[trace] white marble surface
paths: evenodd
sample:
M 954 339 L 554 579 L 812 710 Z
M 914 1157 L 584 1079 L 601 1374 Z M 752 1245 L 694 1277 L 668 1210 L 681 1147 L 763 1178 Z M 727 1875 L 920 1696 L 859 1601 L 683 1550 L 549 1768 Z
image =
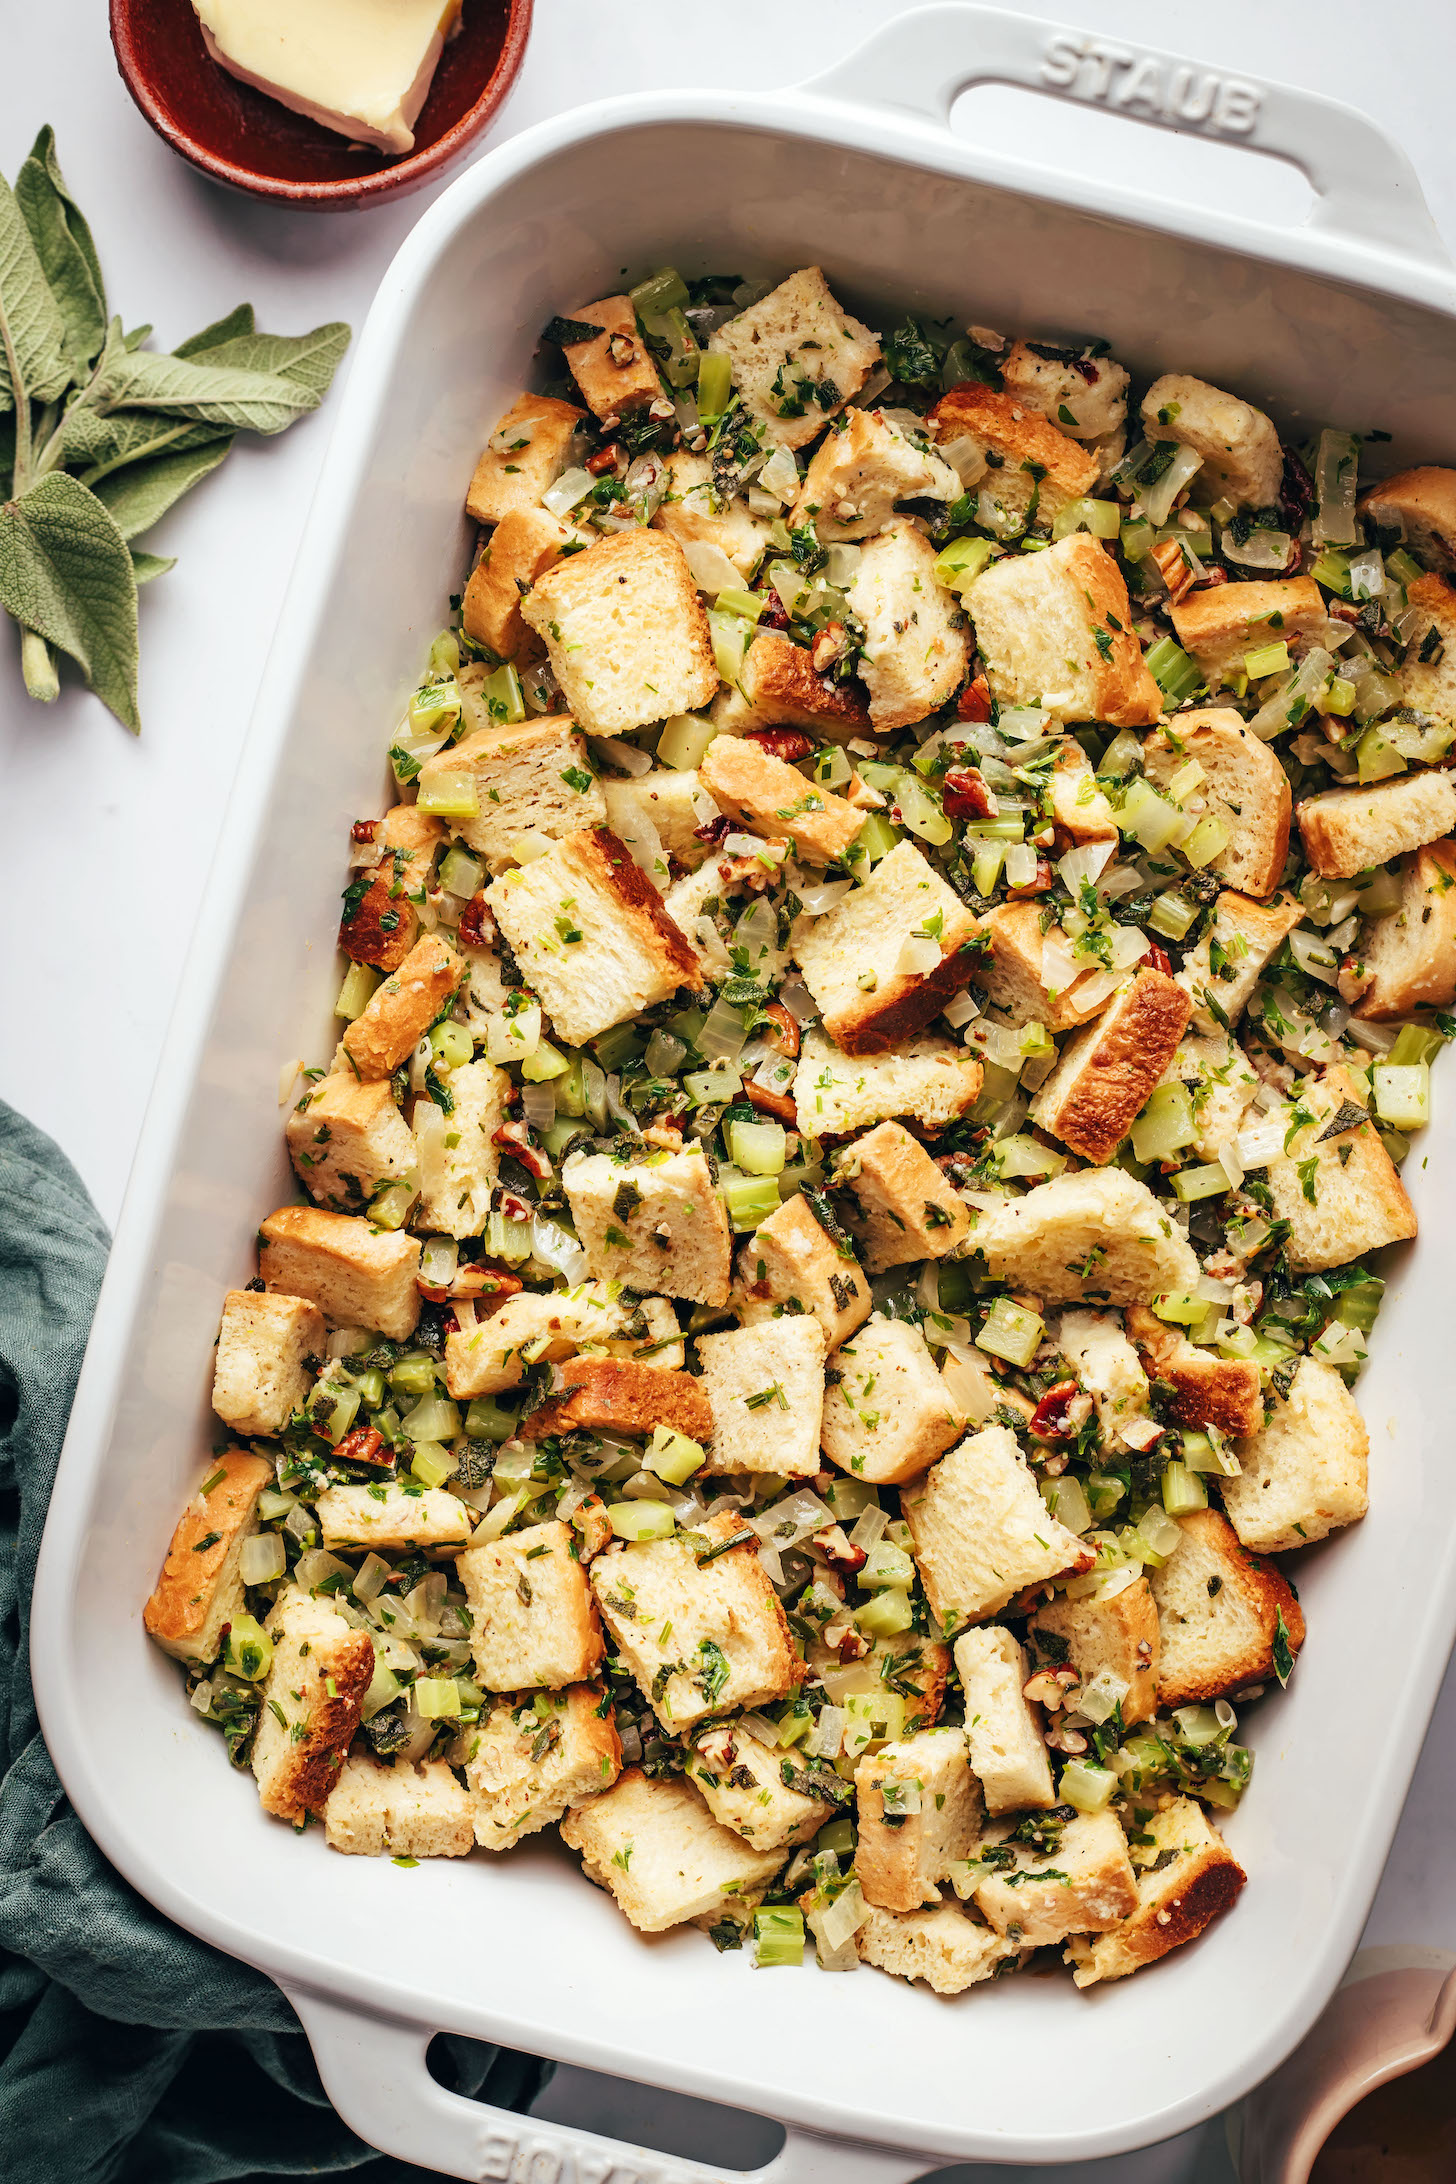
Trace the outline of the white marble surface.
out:
M 328 411 L 275 442 L 241 443 L 224 469 L 144 541 L 181 563 L 143 596 L 142 739 L 134 744 L 76 684 L 48 711 L 23 698 L 9 628 L 0 639 L 0 755 L 9 909 L 0 964 L 0 1094 L 50 1129 L 76 1163 L 108 1221 L 117 1214 L 192 921 L 225 811 L 231 778 L 329 430 Z M 42 122 L 55 122 L 63 166 L 95 229 L 115 308 L 131 323 L 150 317 L 168 348 L 246 296 L 269 330 L 298 331 L 327 318 L 361 324 L 382 271 L 429 194 L 361 215 L 319 216 L 279 211 L 219 192 L 176 161 L 140 118 L 117 77 L 98 0 L 49 0 L 44 8 L 5 11 L 6 95 L 0 103 L 0 169 L 12 175 Z M 1404 0 L 1396 11 L 1353 0 L 1270 7 L 1268 1 L 1060 0 L 1047 11 L 1066 22 L 1302 85 L 1361 105 L 1406 146 L 1446 239 L 1456 249 L 1456 179 L 1444 72 L 1435 63 L 1450 34 L 1446 0 Z M 649 86 L 788 84 L 822 67 L 900 9 L 898 0 L 840 0 L 814 7 L 744 0 L 728 11 L 700 0 L 537 0 L 537 30 L 495 139 L 582 101 Z M 997 144 L 1033 141 L 1048 161 L 1148 183 L 1150 160 L 1166 193 L 1218 189 L 1231 204 L 1278 213 L 1291 201 L 1289 170 L 1002 92 L 986 92 L 964 120 Z M 1456 1804 L 1456 1679 L 1449 1679 L 1365 1938 L 1456 1947 L 1456 1884 L 1450 1879 L 1451 1813 Z M 648 2143 L 751 2166 L 765 2158 L 777 2134 L 722 2113 L 563 2070 L 543 2106 Z M 1217 2125 L 1132 2158 L 1042 2173 L 1055 2183 L 1116 2177 L 1118 2184 L 1229 2184 Z

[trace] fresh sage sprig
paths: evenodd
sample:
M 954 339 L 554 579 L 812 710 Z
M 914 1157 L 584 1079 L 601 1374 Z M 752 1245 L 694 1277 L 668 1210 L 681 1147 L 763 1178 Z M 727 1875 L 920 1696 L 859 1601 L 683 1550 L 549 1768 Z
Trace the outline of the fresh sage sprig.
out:
M 133 543 L 225 458 L 238 430 L 274 435 L 321 404 L 349 338 L 349 327 L 336 322 L 297 338 L 259 334 L 246 303 L 165 355 L 143 347 L 151 327 L 125 332 L 120 319 L 109 315 L 101 269 L 89 228 L 63 181 L 50 126 L 41 131 L 12 188 L 0 180 L 0 607 L 19 626 L 24 683 L 32 698 L 52 701 L 59 692 L 57 653 L 76 661 L 93 691 L 128 729 L 138 733 L 138 587 L 174 566 Z

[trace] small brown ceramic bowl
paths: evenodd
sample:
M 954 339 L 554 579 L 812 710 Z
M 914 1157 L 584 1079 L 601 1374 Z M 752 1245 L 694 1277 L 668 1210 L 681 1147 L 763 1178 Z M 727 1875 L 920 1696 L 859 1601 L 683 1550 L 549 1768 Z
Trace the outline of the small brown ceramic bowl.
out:
M 409 192 L 436 178 L 487 125 L 505 99 L 519 69 L 531 25 L 533 0 L 464 0 L 461 29 L 445 48 L 414 130 L 415 150 L 394 158 L 339 136 L 236 79 L 208 56 L 191 0 L 110 0 L 111 33 L 120 71 L 140 111 L 170 146 L 209 178 L 259 198 L 310 209 L 353 209 Z

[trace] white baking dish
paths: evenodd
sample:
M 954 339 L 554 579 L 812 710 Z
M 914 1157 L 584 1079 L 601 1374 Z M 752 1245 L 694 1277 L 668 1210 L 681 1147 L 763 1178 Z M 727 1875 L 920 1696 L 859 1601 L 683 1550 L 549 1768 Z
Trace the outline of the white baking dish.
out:
M 1456 286 L 1403 157 L 1356 114 L 1286 91 L 1225 82 L 1140 54 L 1112 72 L 1112 101 L 1214 103 L 1202 131 L 1293 157 L 1317 193 L 1311 223 L 1286 233 L 1064 181 L 958 141 L 945 125 L 951 98 L 972 81 L 1010 81 L 1086 98 L 1108 72 L 1079 34 L 962 4 L 907 15 L 818 84 L 782 96 L 665 95 L 619 101 L 539 127 L 484 158 L 430 209 L 390 270 L 364 332 L 229 815 L 102 1296 L 51 1513 L 33 1612 L 36 1686 L 47 1738 L 77 1811 L 116 1866 L 165 1913 L 276 1977 L 296 1999 L 337 2107 L 377 2145 L 460 2177 L 704 2177 L 707 2171 L 484 2110 L 442 2092 L 422 2067 L 428 2036 L 446 2028 L 760 2110 L 794 2127 L 766 2177 L 910 2178 L 937 2155 L 1029 2163 L 1115 2153 L 1185 2129 L 1241 2095 L 1301 2039 L 1337 1981 L 1364 1920 L 1456 1627 L 1456 1535 L 1450 1523 L 1443 1221 L 1456 1211 L 1456 1140 L 1438 1130 L 1409 1175 L 1426 1234 L 1398 1267 L 1361 1398 L 1372 1428 L 1372 1515 L 1298 1571 L 1311 1634 L 1289 1694 L 1252 1713 L 1256 1784 L 1229 1831 L 1251 1881 L 1237 1912 L 1199 1944 L 1130 1982 L 1080 1997 L 1064 1982 L 1022 1978 L 948 2003 L 880 1976 L 756 1975 L 744 1956 L 718 1959 L 695 1931 L 644 1942 L 553 1845 L 416 1869 L 338 1857 L 266 1819 L 141 1632 L 140 1614 L 178 1505 L 209 1449 L 208 1366 L 222 1290 L 251 1271 L 255 1221 L 291 1195 L 273 1090 L 284 1057 L 327 1052 L 345 823 L 380 806 L 382 741 L 463 560 L 462 487 L 481 440 L 526 373 L 545 318 L 653 263 L 777 272 L 818 260 L 852 309 L 916 307 L 1044 333 L 1104 332 L 1139 373 L 1185 366 L 1267 401 L 1279 416 L 1388 429 L 1393 462 L 1444 454 L 1456 385 Z

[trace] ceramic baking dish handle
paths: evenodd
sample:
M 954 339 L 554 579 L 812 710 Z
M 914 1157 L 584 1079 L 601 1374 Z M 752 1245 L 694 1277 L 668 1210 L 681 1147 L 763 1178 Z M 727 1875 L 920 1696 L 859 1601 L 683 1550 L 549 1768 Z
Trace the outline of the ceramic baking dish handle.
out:
M 285 1990 L 306 2031 L 327 2096 L 344 2122 L 369 2144 L 400 2159 L 479 2184 L 905 2184 L 934 2170 L 933 2157 L 881 2150 L 790 2129 L 784 2146 L 771 2163 L 750 2172 L 714 2169 L 696 2162 L 645 2150 L 551 2121 L 506 2111 L 452 2093 L 435 2081 L 425 2063 L 431 2035 L 415 2025 L 374 2016 L 308 1990 L 285 1985 Z
M 958 0 L 901 15 L 830 71 L 800 87 L 812 94 L 904 111 L 945 124 L 956 96 L 977 84 L 1007 84 L 1103 108 L 1117 115 L 1287 158 L 1301 168 L 1315 195 L 1311 224 L 1357 243 L 1449 268 L 1450 260 L 1405 153 L 1367 117 L 1338 101 L 1195 62 L 1134 42 Z

